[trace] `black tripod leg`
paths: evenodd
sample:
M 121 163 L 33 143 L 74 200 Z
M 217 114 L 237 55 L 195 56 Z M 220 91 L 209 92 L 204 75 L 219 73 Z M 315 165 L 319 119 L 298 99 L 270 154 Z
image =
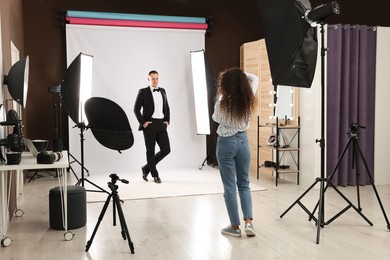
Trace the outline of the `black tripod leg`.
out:
M 334 168 L 332 172 L 327 180 L 327 184 L 325 187 L 323 192 L 325 193 L 328 188 L 329 184 L 333 178 L 339 166 L 342 161 L 342 159 L 344 156 L 349 146 L 352 141 L 352 137 L 351 139 L 350 137 L 347 143 L 344 147 L 340 156 L 339 157 L 335 167 Z M 316 211 L 319 205 L 319 203 L 318 201 L 311 214 L 313 216 Z
M 316 222 L 317 228 L 317 232 L 316 243 L 319 244 L 320 236 L 320 230 L 322 226 L 323 228 L 324 222 L 324 183 L 326 179 L 321 179 L 320 177 L 320 196 L 318 204 L 319 202 L 318 218 Z
M 126 240 L 126 236 L 125 229 L 123 221 L 120 220 L 121 230 L 121 234 L 123 239 Z M 118 211 L 120 210 L 116 210 L 117 207 L 115 202 L 113 205 L 113 211 L 114 209 L 113 216 L 113 225 L 116 226 L 116 211 L 120 212 Z M 119 199 L 119 195 L 117 195 L 118 199 L 118 200 L 122 201 Z
M 372 226 L 373 225 L 368 219 L 355 205 L 343 194 L 341 192 L 334 184 L 330 183 L 327 184 L 331 185 L 334 190 L 348 203 L 348 206 L 341 211 L 329 220 L 326 224 L 329 224 L 338 217 L 350 208 L 352 207 L 368 224 Z
M 367 163 L 361 151 L 359 144 L 357 142 L 356 148 L 357 146 L 357 150 L 359 153 L 360 157 L 362 160 L 364 164 L 365 168 L 370 180 L 370 182 L 373 188 L 379 204 L 382 212 L 384 216 L 385 220 L 387 224 L 387 228 L 388 228 L 390 232 L 390 225 L 389 220 L 386 213 L 382 203 L 378 192 L 374 183 L 374 180 L 370 171 Z
M 68 164 L 71 165 L 71 164 L 76 162 L 77 163 L 82 167 L 83 167 L 83 168 L 86 172 L 89 177 L 89 171 L 86 167 L 82 165 L 82 163 L 75 158 L 70 152 L 69 155 L 71 158 L 72 156 L 73 161 L 72 161 Z
M 110 194 L 107 198 L 103 208 L 99 216 L 98 221 L 95 227 L 90 239 L 87 243 L 85 251 L 87 252 L 89 249 L 93 241 L 95 235 L 101 222 L 103 218 L 107 208 L 111 199 L 112 195 Z
M 98 192 L 104 192 L 108 194 L 110 194 L 110 193 L 94 183 L 88 180 L 89 179 L 85 179 L 83 180 L 89 183 L 99 189 L 98 191 L 94 190 L 87 190 L 85 191 Z
M 280 215 L 280 219 L 281 218 L 292 208 L 297 204 L 302 207 L 304 211 L 312 218 L 312 213 L 299 201 L 317 184 L 318 180 L 318 177 L 315 182 L 297 199 L 292 205 Z
M 36 175 L 38 177 L 43 177 L 38 174 L 39 170 L 39 169 L 34 172 L 34 173 L 29 179 L 28 183 L 30 183 L 34 178 L 35 180 Z
M 211 153 L 215 147 L 217 142 L 217 141 L 216 139 L 213 145 L 209 151 L 206 157 L 203 162 L 199 168 L 199 170 L 203 170 L 202 169 L 204 166 Z
M 118 214 L 121 226 L 121 233 L 124 240 L 127 238 L 129 247 L 132 254 L 134 254 L 134 246 L 131 240 L 130 236 L 126 222 L 123 212 L 120 202 L 119 196 L 116 193 L 114 196 L 114 203 L 118 212 Z
M 356 188 L 357 196 L 358 210 L 360 211 L 362 210 L 360 200 L 360 174 L 358 165 L 358 161 L 356 158 L 356 152 L 358 149 L 358 143 L 356 138 L 355 138 L 353 143 L 352 158 L 352 169 L 355 169 L 356 175 Z
M 80 179 L 79 178 L 73 169 L 70 163 L 69 165 L 69 169 L 71 170 L 77 181 L 75 185 L 79 185 Z

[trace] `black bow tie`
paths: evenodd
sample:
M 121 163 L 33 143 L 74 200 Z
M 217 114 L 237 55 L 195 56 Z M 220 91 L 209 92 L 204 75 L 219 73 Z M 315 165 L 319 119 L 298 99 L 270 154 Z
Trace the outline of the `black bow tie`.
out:
M 153 92 L 157 91 L 158 93 L 160 90 L 158 87 L 157 89 L 153 89 Z

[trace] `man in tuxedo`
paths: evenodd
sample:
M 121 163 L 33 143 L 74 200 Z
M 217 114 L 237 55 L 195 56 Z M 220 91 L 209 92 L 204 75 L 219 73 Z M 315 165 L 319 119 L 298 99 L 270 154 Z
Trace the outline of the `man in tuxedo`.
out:
M 159 80 L 159 73 L 153 69 L 148 75 L 149 86 L 145 88 L 140 89 L 137 96 L 134 107 L 134 112 L 139 124 L 139 130 L 143 132 L 145 143 L 147 164 L 142 167 L 142 177 L 145 181 L 149 181 L 147 177 L 150 171 L 155 183 L 162 183 L 158 172 L 156 166 L 162 159 L 170 153 L 170 144 L 167 130 L 170 120 L 170 110 L 165 89 L 158 86 Z M 161 150 L 155 153 L 156 142 Z

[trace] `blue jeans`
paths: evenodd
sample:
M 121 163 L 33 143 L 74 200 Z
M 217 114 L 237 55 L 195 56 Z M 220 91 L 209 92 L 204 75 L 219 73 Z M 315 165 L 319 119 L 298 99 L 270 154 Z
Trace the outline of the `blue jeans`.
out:
M 252 202 L 249 183 L 250 183 L 249 177 L 250 151 L 248 140 L 246 132 L 240 132 L 230 137 L 224 137 L 218 136 L 217 140 L 216 153 L 222 181 L 224 188 L 224 198 L 230 221 L 232 226 L 240 225 L 240 221 L 238 209 L 237 194 L 237 189 L 238 189 L 243 217 L 244 219 L 253 218 L 252 211 Z

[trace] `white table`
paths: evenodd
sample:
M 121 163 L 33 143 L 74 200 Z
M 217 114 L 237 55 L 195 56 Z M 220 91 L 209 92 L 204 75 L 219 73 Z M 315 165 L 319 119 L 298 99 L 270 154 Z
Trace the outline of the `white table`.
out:
M 8 213 L 10 198 L 11 182 L 12 178 L 9 178 L 8 184 L 9 182 L 8 188 L 5 182 L 5 174 L 10 173 L 12 174 L 15 173 L 18 175 L 24 170 L 53 169 L 57 169 L 59 180 L 60 187 L 62 198 L 62 207 L 63 223 L 65 231 L 65 235 L 64 236 L 65 240 L 71 240 L 74 235 L 67 230 L 68 225 L 67 214 L 67 169 L 69 166 L 68 151 L 62 151 L 63 157 L 59 160 L 51 164 L 38 164 L 36 158 L 29 152 L 23 152 L 20 164 L 16 165 L 0 165 L 1 189 L 2 198 L 0 202 L 0 209 L 2 216 L 2 237 L 1 242 L 3 246 L 9 246 L 12 242 L 11 238 L 7 237 L 6 234 L 8 227 Z M 18 177 L 16 182 L 20 181 Z

